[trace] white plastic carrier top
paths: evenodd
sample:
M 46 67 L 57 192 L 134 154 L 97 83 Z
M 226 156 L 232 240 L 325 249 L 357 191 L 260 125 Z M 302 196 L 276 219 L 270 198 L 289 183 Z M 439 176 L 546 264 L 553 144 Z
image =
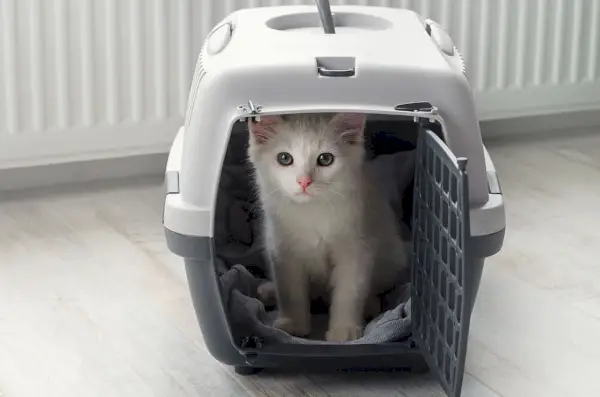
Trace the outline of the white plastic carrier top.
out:
M 476 235 L 490 234 L 503 230 L 505 225 L 502 195 L 490 190 L 489 180 L 495 180 L 495 171 L 482 142 L 471 89 L 466 76 L 462 59 L 448 35 L 436 24 L 409 10 L 378 7 L 350 6 L 333 7 L 336 34 L 324 34 L 317 10 L 314 6 L 284 6 L 240 10 L 230 15 L 217 25 L 209 35 L 199 57 L 191 90 L 185 126 L 181 128 L 171 151 L 167 171 L 178 174 L 178 180 L 171 183 L 165 205 L 164 222 L 166 228 L 184 235 L 213 237 L 213 214 L 221 168 L 232 126 L 237 121 L 252 114 L 252 110 L 260 110 L 259 114 L 354 111 L 385 115 L 402 115 L 397 105 L 425 102 L 434 106 L 433 110 L 420 113 L 424 117 L 436 119 L 443 125 L 445 142 L 456 157 L 467 157 L 471 206 L 471 234 Z

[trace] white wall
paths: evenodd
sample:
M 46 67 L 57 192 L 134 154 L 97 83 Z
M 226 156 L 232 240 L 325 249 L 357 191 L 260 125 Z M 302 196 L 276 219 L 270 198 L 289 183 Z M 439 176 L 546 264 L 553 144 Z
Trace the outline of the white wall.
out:
M 184 115 L 193 68 L 203 38 L 213 25 L 228 13 L 240 7 L 273 4 L 312 4 L 313 0 L 217 0 L 0 0 L 0 168 L 4 168 L 165 151 Z M 600 91 L 598 63 L 600 0 L 388 0 L 338 1 L 332 0 L 332 4 L 368 4 L 411 8 L 442 23 L 451 33 L 467 60 L 481 119 L 492 119 L 569 110 L 600 108 Z

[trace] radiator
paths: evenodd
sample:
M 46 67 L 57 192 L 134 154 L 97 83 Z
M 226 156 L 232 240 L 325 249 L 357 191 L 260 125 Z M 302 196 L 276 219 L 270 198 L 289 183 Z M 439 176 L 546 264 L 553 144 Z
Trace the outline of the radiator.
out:
M 184 116 L 194 64 L 203 39 L 214 24 L 235 9 L 268 5 L 313 4 L 311 0 L 0 0 L 0 168 L 161 152 L 166 150 Z M 332 4 L 359 4 L 410 8 L 441 23 L 450 33 L 465 56 L 481 120 L 600 108 L 600 90 L 598 61 L 600 0 L 378 0 L 344 1 L 331 0 Z

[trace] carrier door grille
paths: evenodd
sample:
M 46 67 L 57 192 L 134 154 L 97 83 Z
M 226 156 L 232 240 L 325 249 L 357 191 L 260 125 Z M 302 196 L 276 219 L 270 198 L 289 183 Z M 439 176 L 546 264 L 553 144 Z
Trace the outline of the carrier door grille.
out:
M 411 300 L 414 338 L 430 368 L 435 373 L 448 396 L 458 397 L 461 393 L 467 345 L 470 317 L 468 281 L 466 262 L 465 239 L 470 235 L 469 220 L 468 182 L 465 170 L 466 159 L 457 160 L 438 136 L 424 128 L 419 135 L 416 160 L 412 227 L 414 243 Z

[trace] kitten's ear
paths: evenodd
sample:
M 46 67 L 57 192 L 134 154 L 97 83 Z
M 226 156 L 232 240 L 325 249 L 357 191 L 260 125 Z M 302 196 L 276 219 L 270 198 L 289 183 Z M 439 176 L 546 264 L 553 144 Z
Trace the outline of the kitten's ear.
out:
M 276 128 L 278 124 L 282 121 L 281 117 L 276 115 L 270 116 L 261 116 L 258 121 L 250 119 L 248 121 L 248 128 L 251 136 L 257 143 L 262 144 L 268 141 L 272 137 L 276 134 Z
M 357 144 L 363 141 L 364 137 L 364 130 L 366 119 L 366 115 L 361 113 L 339 113 L 333 117 L 330 123 L 336 133 L 338 133 L 343 141 L 349 144 Z

